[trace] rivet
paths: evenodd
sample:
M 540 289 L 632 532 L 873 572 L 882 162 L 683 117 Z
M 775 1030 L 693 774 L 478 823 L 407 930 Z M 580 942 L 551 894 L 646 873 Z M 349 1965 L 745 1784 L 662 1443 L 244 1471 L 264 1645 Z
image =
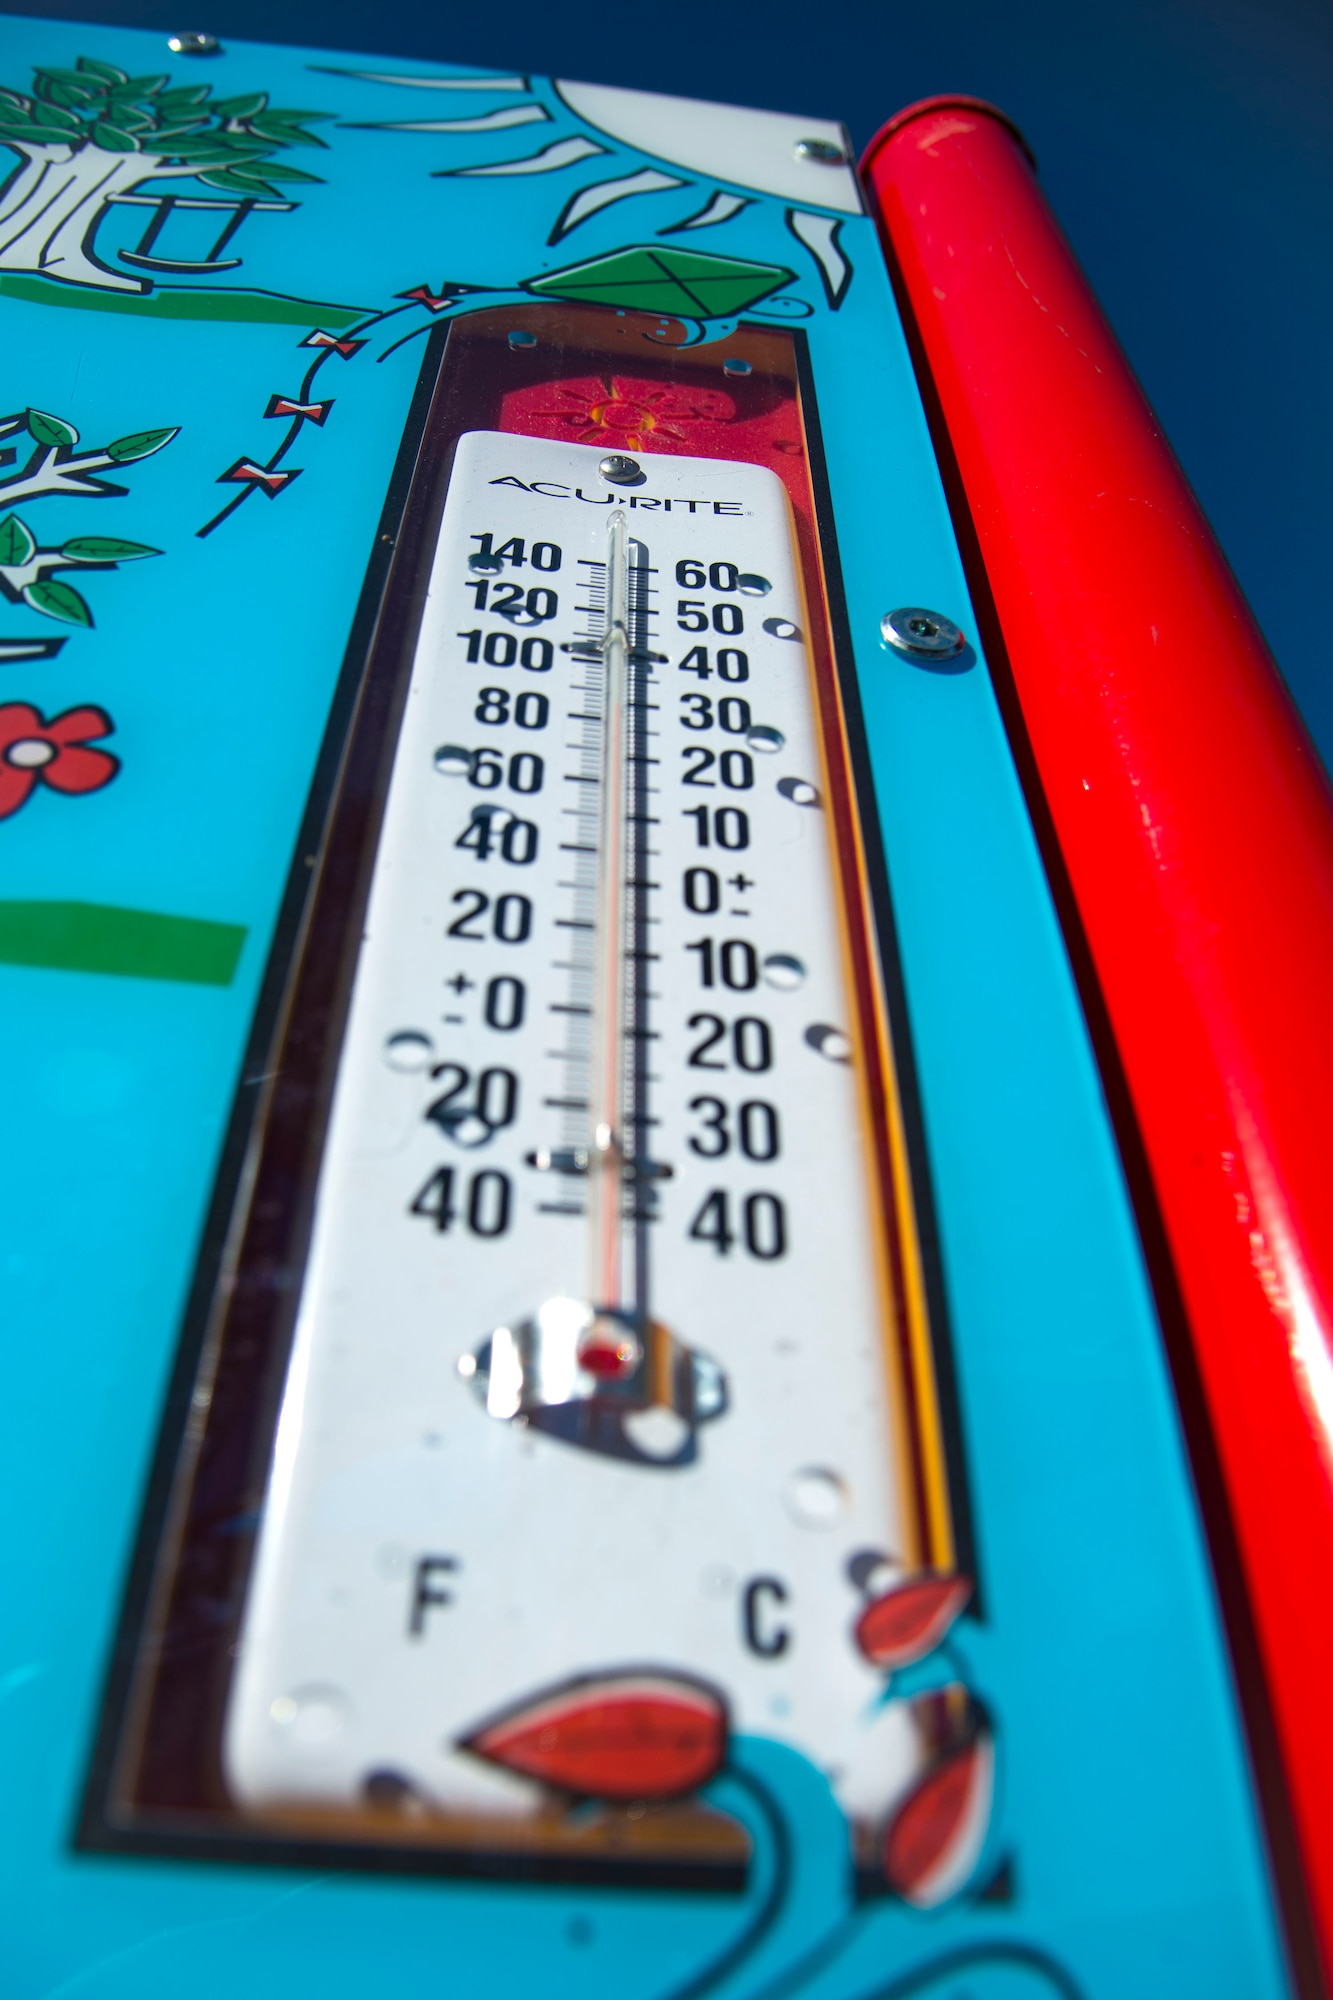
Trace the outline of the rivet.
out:
M 623 454 L 611 454 L 599 461 L 599 472 L 608 483 L 621 486 L 631 486 L 643 483 L 646 476 L 637 460 Z
M 829 165 L 846 163 L 846 154 L 840 146 L 833 142 L 821 138 L 807 137 L 796 141 L 793 148 L 795 158 Z
M 187 31 L 174 34 L 168 38 L 168 47 L 172 53 L 185 56 L 210 56 L 222 53 L 221 45 L 217 37 L 211 33 L 203 31 Z
M 538 343 L 536 335 L 528 330 L 520 329 L 515 329 L 508 332 L 506 337 L 509 347 L 513 350 L 518 350 L 534 348 Z
M 962 631 L 942 614 L 920 607 L 903 607 L 887 613 L 881 620 L 880 629 L 883 640 L 904 655 L 920 659 L 937 660 L 954 656 L 963 651 L 965 640 Z

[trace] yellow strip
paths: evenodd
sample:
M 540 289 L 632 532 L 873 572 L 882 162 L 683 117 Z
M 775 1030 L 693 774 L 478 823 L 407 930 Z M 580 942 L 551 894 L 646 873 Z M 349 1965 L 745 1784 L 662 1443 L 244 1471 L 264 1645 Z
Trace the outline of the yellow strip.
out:
M 914 1486 L 903 1478 L 904 1517 L 915 1528 L 915 1547 L 902 1553 L 917 1566 L 951 1573 L 958 1563 L 946 1455 L 921 1248 L 896 1065 L 884 997 L 883 971 L 869 898 L 861 818 L 854 789 L 846 786 L 857 861 L 857 881 L 840 883 L 844 961 L 849 990 L 854 994 L 848 921 L 853 897 L 858 900 L 863 933 L 872 951 L 875 1022 L 886 1089 L 894 1225 L 900 1249 L 907 1339 L 913 1362 L 915 1435 L 907 1420 L 909 1395 L 893 1337 L 896 1308 L 887 1245 L 876 1238 L 888 1327 L 889 1371 L 894 1393 L 897 1463 L 905 1469 L 917 1449 L 925 1503 L 925 1520 L 920 1519 Z M 851 770 L 845 711 L 835 671 L 833 684 L 842 740 L 841 771 Z M 821 726 L 824 784 L 831 795 L 835 784 Z M 826 612 L 827 591 L 818 532 L 815 538 Z M 843 867 L 834 842 L 834 864 L 841 877 Z M 869 1119 L 865 1093 L 861 1093 L 862 1118 Z M 874 1159 L 873 1136 L 869 1134 L 868 1157 Z M 829 656 L 837 658 L 829 632 Z M 812 681 L 816 671 L 812 649 L 810 667 Z

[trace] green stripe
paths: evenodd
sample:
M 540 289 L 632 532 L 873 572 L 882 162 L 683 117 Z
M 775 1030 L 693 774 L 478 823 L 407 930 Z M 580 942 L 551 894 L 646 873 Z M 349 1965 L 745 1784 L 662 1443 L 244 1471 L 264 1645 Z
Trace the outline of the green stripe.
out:
M 231 984 L 247 932 L 244 926 L 80 902 L 32 901 L 0 901 L 0 962 L 13 964 L 222 986 Z
M 0 295 L 36 303 L 171 320 L 202 320 L 307 326 L 341 331 L 363 317 L 368 310 L 239 288 L 167 286 L 143 293 L 130 293 L 16 273 L 0 274 Z

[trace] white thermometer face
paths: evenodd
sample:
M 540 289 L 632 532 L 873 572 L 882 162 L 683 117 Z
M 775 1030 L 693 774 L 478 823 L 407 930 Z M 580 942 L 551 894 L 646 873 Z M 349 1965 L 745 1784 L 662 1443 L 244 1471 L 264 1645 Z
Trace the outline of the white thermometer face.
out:
M 815 690 L 792 517 L 779 479 L 753 465 L 644 454 L 638 485 L 609 484 L 595 448 L 477 432 L 458 443 L 394 762 L 316 1196 L 314 1226 L 225 1731 L 224 1770 L 235 1801 L 251 1812 L 352 1808 L 393 1794 L 422 1816 L 534 1827 L 573 1794 L 666 1796 L 709 1772 L 708 1716 L 794 1747 L 825 1771 L 851 1820 L 876 1823 L 919 1774 L 921 1753 L 907 1713 L 853 1642 L 865 1577 L 913 1566 L 915 1539 L 878 1182 Z M 600 1688 L 604 1723 L 618 1700 L 679 1704 L 684 1734 L 606 1760 L 588 1738 L 586 1785 L 542 1767 L 542 1745 L 579 1743 L 540 1719 Z

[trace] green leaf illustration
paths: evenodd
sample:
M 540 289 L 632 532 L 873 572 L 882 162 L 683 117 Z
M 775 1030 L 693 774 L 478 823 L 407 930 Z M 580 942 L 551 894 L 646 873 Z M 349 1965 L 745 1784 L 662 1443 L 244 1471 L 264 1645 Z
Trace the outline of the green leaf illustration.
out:
M 117 100 L 155 96 L 169 80 L 166 73 L 128 78 L 123 85 L 116 86 L 110 93 L 111 98 Z
M 248 156 L 243 158 L 233 158 L 226 162 L 225 170 L 241 178 L 265 183 L 273 178 L 275 170 L 268 156 L 257 157 Z
M 127 72 L 97 59 L 80 56 L 77 60 L 77 71 L 113 85 L 127 83 L 129 79 Z
M 92 94 L 76 87 L 57 83 L 50 83 L 44 88 L 39 87 L 38 96 L 53 104 L 87 115 L 96 102 Z
M 215 100 L 213 107 L 218 115 L 233 118 L 246 118 L 264 110 L 268 102 L 267 93 L 253 93 L 228 99 Z
M 192 164 L 230 164 L 235 156 L 229 150 L 218 145 L 213 135 L 206 130 L 195 134 L 187 134 L 178 141 L 169 132 L 155 135 L 154 152 Z
M 150 151 L 158 157 L 181 158 L 182 148 L 188 146 L 192 148 L 200 142 L 201 137 L 198 126 L 188 125 L 159 130 L 153 135 Z
M 254 163 L 238 163 L 234 171 L 243 176 L 263 177 L 266 182 L 281 181 L 323 184 L 322 177 L 301 169 L 267 160 Z
M 82 536 L 67 541 L 60 550 L 61 554 L 76 561 L 92 563 L 117 563 L 161 554 L 162 550 L 135 542 L 112 537 Z M 5 523 L 0 523 L 0 549 L 3 545 L 2 539 Z
M 142 150 L 137 138 L 123 130 L 99 120 L 92 127 L 93 142 L 105 150 L 121 153 L 137 152 Z
M 171 89 L 162 92 L 158 100 L 161 107 L 165 110 L 170 106 L 174 114 L 182 108 L 203 104 L 211 93 L 211 85 L 204 84 L 192 86 L 175 86 Z
M 134 134 L 141 134 L 147 132 L 155 132 L 157 125 L 157 119 L 148 112 L 134 105 L 123 104 L 115 107 L 114 114 L 117 129 Z
M 85 90 L 90 95 L 104 95 L 106 85 L 77 70 L 51 65 L 35 67 L 34 76 L 39 90 L 43 82 L 50 81 Z
M 233 131 L 221 128 L 213 128 L 209 135 L 214 141 L 237 157 L 264 156 L 270 149 L 266 143 L 251 136 L 248 131 Z
M 25 587 L 22 594 L 25 601 L 33 608 L 47 615 L 68 623 L 89 627 L 93 625 L 92 614 L 86 602 L 75 589 L 55 578 L 46 578 Z
M 248 128 L 256 137 L 274 145 L 304 144 L 327 149 L 327 142 L 315 135 L 307 132 L 297 125 L 280 122 L 275 114 L 268 113 L 248 121 Z
M 178 434 L 179 426 L 130 433 L 104 447 L 107 458 L 117 463 L 125 463 L 151 455 L 163 447 Z
M 39 126 L 65 131 L 70 130 L 81 132 L 82 128 L 79 118 L 71 111 L 52 103 L 41 103 L 34 106 L 32 116 L 35 123 Z
M 218 190 L 249 197 L 259 194 L 267 194 L 277 199 L 280 191 L 263 180 L 249 176 L 243 177 L 230 167 L 216 167 L 200 173 L 199 178 L 203 184 Z
M 26 416 L 27 427 L 30 434 L 39 444 L 58 447 L 72 447 L 79 442 L 79 433 L 65 421 L 39 411 L 30 409 Z
M 37 143 L 50 143 L 51 139 L 46 139 L 39 129 L 31 124 L 19 125 L 0 114 L 0 140 L 22 145 Z
M 252 139 L 247 135 L 230 133 L 205 125 L 188 144 L 192 147 L 204 148 L 222 160 L 237 163 L 266 157 L 271 148 L 263 142 Z
M 36 551 L 37 545 L 36 539 L 24 523 L 13 513 L 0 520 L 0 567 L 19 567 L 28 562 Z
M 168 144 L 164 135 L 159 135 L 154 150 L 191 165 L 231 165 L 241 163 L 234 149 L 220 145 L 215 135 L 206 131 L 191 139 L 187 138 L 183 143 Z

